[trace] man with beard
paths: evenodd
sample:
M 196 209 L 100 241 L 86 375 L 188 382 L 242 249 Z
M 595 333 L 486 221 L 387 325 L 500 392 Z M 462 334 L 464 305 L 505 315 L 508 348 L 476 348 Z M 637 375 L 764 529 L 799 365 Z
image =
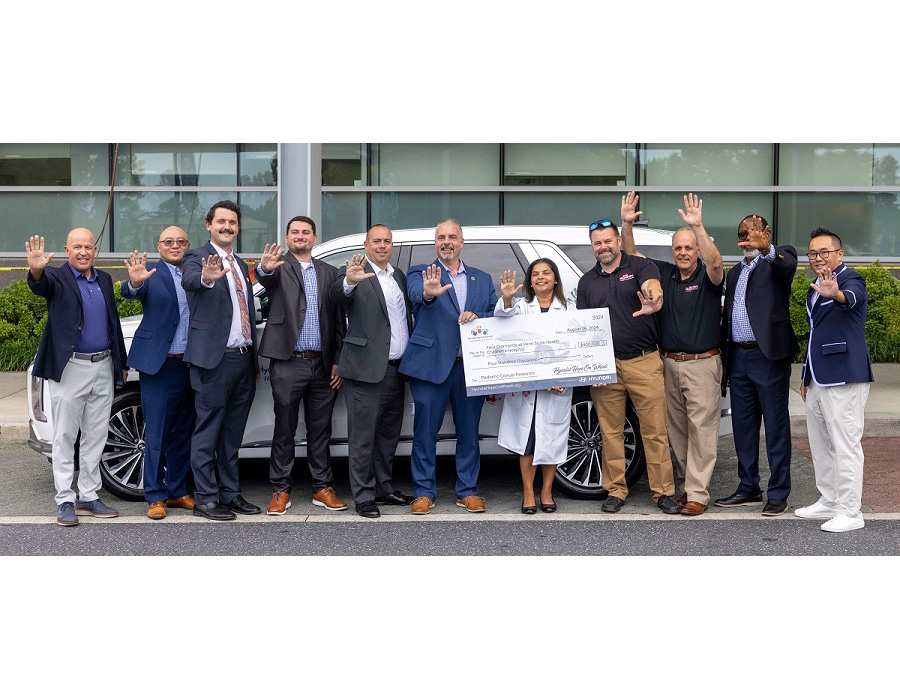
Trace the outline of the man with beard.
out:
M 266 245 L 257 270 L 257 278 L 266 289 L 269 299 L 269 314 L 260 349 L 261 355 L 269 358 L 275 421 L 270 460 L 270 478 L 273 488 L 273 495 L 267 508 L 267 515 L 283 515 L 291 505 L 290 498 L 292 487 L 291 473 L 295 457 L 295 440 L 301 399 L 304 405 L 308 464 L 312 479 L 312 504 L 333 511 L 346 510 L 347 506 L 335 493 L 329 446 L 333 407 L 342 379 L 336 372 L 345 326 L 343 309 L 328 297 L 329 287 L 337 280 L 338 270 L 333 266 L 312 258 L 311 252 L 317 240 L 315 221 L 305 216 L 296 216 L 289 221 L 285 237 L 287 250 L 276 244 Z
M 687 226 L 677 231 L 671 240 L 674 263 L 652 259 L 659 270 L 666 302 L 659 313 L 660 345 L 663 358 L 669 440 L 673 449 L 677 467 L 684 483 L 684 492 L 679 499 L 682 515 L 692 516 L 706 512 L 709 500 L 708 489 L 717 458 L 719 424 L 720 420 L 722 371 L 720 342 L 721 304 L 724 275 L 721 255 L 702 224 L 702 200 L 692 194 L 684 196 L 685 211 L 678 211 Z M 639 197 L 632 191 L 622 198 L 622 247 L 627 253 L 640 256 L 634 245 L 633 222 L 643 212 L 635 211 Z
M 654 314 L 662 308 L 663 298 L 659 271 L 651 261 L 622 252 L 618 228 L 607 218 L 589 225 L 589 235 L 597 265 L 580 278 L 577 293 L 576 309 L 609 308 L 617 376 L 615 384 L 592 385 L 591 394 L 603 438 L 602 485 L 609 495 L 601 508 L 605 513 L 616 513 L 621 509 L 628 494 L 625 469 L 624 429 L 626 400 L 630 396 L 639 418 L 646 458 L 648 479 L 655 503 L 666 514 L 679 514 L 681 509 L 674 497 L 673 473 L 666 429 L 666 411 L 662 363 L 658 348 L 658 333 Z

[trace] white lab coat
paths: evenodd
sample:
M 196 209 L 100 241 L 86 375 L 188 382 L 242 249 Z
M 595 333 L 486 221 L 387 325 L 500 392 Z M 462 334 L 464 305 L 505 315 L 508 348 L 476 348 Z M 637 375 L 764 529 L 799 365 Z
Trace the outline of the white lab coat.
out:
M 535 425 L 535 452 L 532 465 L 553 465 L 562 463 L 567 457 L 571 407 L 572 387 L 560 394 L 546 390 L 505 393 L 499 431 L 498 444 L 520 455 L 524 454 L 530 431 L 533 413 L 537 414 Z M 540 314 L 540 306 L 536 297 L 529 303 L 522 298 L 516 298 L 512 308 L 505 309 L 502 296 L 498 300 L 494 313 L 495 317 L 508 317 L 518 314 Z M 548 312 L 576 310 L 573 303 L 563 305 L 555 297 Z

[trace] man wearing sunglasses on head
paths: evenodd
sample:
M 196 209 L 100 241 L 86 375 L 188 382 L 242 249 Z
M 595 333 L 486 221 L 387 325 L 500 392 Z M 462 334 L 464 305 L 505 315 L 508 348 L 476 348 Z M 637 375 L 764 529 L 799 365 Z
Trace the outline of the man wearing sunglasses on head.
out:
M 674 482 L 666 426 L 666 412 L 662 364 L 658 349 L 658 329 L 654 314 L 662 308 L 663 298 L 659 271 L 654 263 L 646 259 L 629 255 L 621 250 L 622 240 L 615 224 L 605 218 L 589 225 L 589 237 L 598 264 L 579 279 L 576 309 L 609 308 L 614 347 L 617 383 L 592 386 L 591 393 L 603 439 L 602 486 L 609 494 L 601 509 L 610 514 L 620 510 L 628 494 L 625 470 L 624 428 L 626 400 L 630 396 L 639 418 L 646 459 L 648 479 L 655 503 L 667 514 L 680 514 L 681 507 L 674 498 Z
M 190 384 L 187 364 L 183 358 L 187 340 L 189 313 L 186 293 L 182 286 L 182 260 L 189 247 L 188 235 L 181 229 L 173 226 L 160 233 L 158 244 L 159 262 L 147 264 L 147 254 L 140 255 L 136 249 L 124 263 L 128 270 L 129 280 L 120 287 L 123 298 L 139 300 L 143 307 L 143 318 L 134 336 L 127 364 L 141 373 L 141 401 L 146 425 L 143 482 L 148 518 L 161 519 L 166 516 L 166 507 L 194 510 L 194 499 L 187 491 L 186 480 L 190 465 L 191 438 L 196 418 L 193 389 Z

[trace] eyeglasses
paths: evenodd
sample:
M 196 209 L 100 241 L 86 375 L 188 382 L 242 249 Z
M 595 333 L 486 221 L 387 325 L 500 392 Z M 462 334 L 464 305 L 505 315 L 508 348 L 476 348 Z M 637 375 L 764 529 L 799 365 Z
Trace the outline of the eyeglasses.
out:
M 594 222 L 589 225 L 589 232 L 592 232 L 598 229 L 613 226 L 612 220 L 608 219 L 601 219 L 595 222 Z
M 809 251 L 807 255 L 810 260 L 814 260 L 820 257 L 824 260 L 830 256 L 830 254 L 839 251 L 843 249 L 835 249 L 833 250 Z
M 170 239 L 160 240 L 159 244 L 169 247 L 176 245 L 180 247 L 184 247 L 188 245 L 189 241 L 183 238 L 177 239 Z

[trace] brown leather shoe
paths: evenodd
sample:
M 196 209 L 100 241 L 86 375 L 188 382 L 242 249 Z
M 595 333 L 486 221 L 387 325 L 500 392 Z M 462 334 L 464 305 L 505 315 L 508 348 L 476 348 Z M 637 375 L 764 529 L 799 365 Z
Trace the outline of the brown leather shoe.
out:
M 148 504 L 147 515 L 148 518 L 156 520 L 162 519 L 166 517 L 166 509 L 164 503 L 161 501 L 156 501 Z
M 190 495 L 187 494 L 177 499 L 168 499 L 165 504 L 168 508 L 179 508 L 193 510 L 195 505 L 194 498 Z
M 326 487 L 314 493 L 312 497 L 312 505 L 321 506 L 329 510 L 336 511 L 346 510 L 347 506 L 337 495 L 335 491 L 332 487 Z
M 269 515 L 284 515 L 287 509 L 291 506 L 290 497 L 287 492 L 280 491 L 274 493 L 267 507 L 266 513 Z
M 479 495 L 470 495 L 461 499 L 457 499 L 456 505 L 460 507 L 466 508 L 467 511 L 471 513 L 478 513 L 485 512 L 486 510 L 485 500 Z
M 688 501 L 687 493 L 685 492 L 679 497 L 677 501 L 679 505 L 683 507 Z
M 428 514 L 435 504 L 430 498 L 422 496 L 415 499 L 410 506 L 411 513 L 415 515 L 423 515 Z
M 680 512 L 683 515 L 693 516 L 703 514 L 707 509 L 707 505 L 694 501 L 688 501 L 683 506 Z

